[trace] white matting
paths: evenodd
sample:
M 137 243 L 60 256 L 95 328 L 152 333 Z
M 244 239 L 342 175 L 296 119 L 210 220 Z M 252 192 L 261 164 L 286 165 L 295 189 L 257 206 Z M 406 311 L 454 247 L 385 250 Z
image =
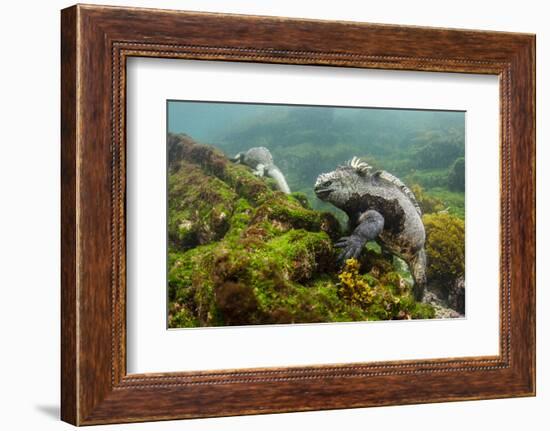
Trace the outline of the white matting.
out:
M 371 361 L 490 355 L 498 355 L 499 303 L 499 158 L 498 78 L 494 76 L 395 71 L 381 71 L 340 68 L 190 61 L 185 60 L 132 58 L 128 60 L 127 257 L 127 348 L 129 373 L 361 362 Z M 166 103 L 167 99 L 223 101 L 460 110 L 466 110 L 466 250 L 467 318 L 450 320 L 400 321 L 258 326 L 166 330 Z

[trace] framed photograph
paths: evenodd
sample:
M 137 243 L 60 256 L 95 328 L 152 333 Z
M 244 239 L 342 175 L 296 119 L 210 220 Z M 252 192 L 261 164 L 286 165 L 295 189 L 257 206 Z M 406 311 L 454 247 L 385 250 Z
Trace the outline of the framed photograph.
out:
M 81 5 L 62 10 L 62 347 L 62 420 L 81 425 L 527 396 L 535 395 L 535 36 L 524 34 Z

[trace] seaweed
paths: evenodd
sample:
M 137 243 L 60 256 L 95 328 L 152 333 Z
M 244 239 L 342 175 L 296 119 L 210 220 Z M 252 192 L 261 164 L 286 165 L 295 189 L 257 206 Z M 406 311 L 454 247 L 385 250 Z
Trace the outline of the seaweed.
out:
M 465 266 L 465 224 L 463 220 L 457 217 L 447 213 L 440 213 L 436 214 L 427 214 L 423 216 L 423 220 L 426 231 L 426 251 L 429 262 L 428 271 L 428 279 L 434 282 L 438 282 L 446 284 L 464 276 Z

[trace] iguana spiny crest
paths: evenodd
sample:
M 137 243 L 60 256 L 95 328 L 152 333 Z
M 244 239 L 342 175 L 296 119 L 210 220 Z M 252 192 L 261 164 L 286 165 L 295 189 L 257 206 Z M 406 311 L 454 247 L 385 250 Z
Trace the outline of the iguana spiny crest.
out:
M 355 193 L 359 193 L 366 189 L 366 184 L 374 180 L 383 183 L 387 183 L 395 186 L 411 201 L 419 215 L 422 215 L 419 205 L 413 193 L 400 179 L 385 171 L 381 170 L 372 173 L 373 168 L 367 162 L 363 161 L 354 156 L 350 161 L 331 172 L 322 174 L 316 179 L 315 190 L 319 198 L 330 202 L 339 208 L 344 209 L 343 206 L 350 201 L 350 197 Z M 327 199 L 330 194 L 330 200 Z

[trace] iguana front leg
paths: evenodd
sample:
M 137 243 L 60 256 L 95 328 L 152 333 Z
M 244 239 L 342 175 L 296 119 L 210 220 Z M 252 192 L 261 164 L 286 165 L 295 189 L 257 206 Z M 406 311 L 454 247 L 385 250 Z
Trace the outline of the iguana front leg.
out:
M 338 248 L 342 248 L 338 258 L 339 263 L 342 264 L 348 259 L 353 258 L 358 258 L 365 244 L 369 241 L 376 239 L 383 229 L 384 225 L 384 219 L 381 214 L 374 210 L 368 210 L 359 217 L 358 224 L 350 236 L 341 238 L 333 245 Z
M 259 163 L 253 172 L 253 174 L 259 177 L 263 177 L 265 173 L 265 165 L 261 163 Z

